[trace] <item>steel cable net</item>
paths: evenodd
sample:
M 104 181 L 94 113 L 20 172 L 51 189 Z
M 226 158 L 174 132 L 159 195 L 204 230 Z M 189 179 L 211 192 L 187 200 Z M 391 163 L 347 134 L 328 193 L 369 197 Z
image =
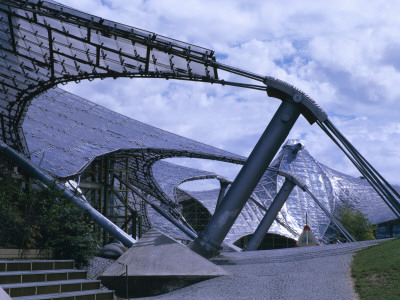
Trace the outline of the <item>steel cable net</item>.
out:
M 51 1 L 30 0 L 26 1 L 0 0 L 0 109 L 1 137 L 7 144 L 29 156 L 41 167 L 59 177 L 73 176 L 84 170 L 96 157 L 117 151 L 132 156 L 132 177 L 130 181 L 148 197 L 172 208 L 178 205 L 158 185 L 153 176 L 151 166 L 159 159 L 178 156 L 212 159 L 242 164 L 245 158 L 168 133 L 122 116 L 116 121 L 107 119 L 97 128 L 94 124 L 99 120 L 92 119 L 82 121 L 85 116 L 92 115 L 92 108 L 98 113 L 103 109 L 87 102 L 80 107 L 70 101 L 73 97 L 58 89 L 46 92 L 57 84 L 75 80 L 111 77 L 156 77 L 212 82 L 266 91 L 268 95 L 297 105 L 305 118 L 311 123 L 317 122 L 323 129 L 330 130 L 350 151 L 346 155 L 353 156 L 354 160 L 380 195 L 389 199 L 387 203 L 397 209 L 399 205 L 396 201 L 398 194 L 361 156 L 341 135 L 328 120 L 326 115 L 312 99 L 291 85 L 271 77 L 265 77 L 215 62 L 213 51 L 160 36 L 150 32 L 116 23 L 63 6 Z M 56 111 L 48 125 L 33 116 L 40 110 L 46 111 L 46 106 L 34 107 L 28 116 L 32 121 L 32 130 L 24 127 L 28 134 L 27 140 L 33 138 L 38 143 L 32 147 L 26 143 L 22 126 L 28 107 L 34 97 L 45 92 L 44 97 L 51 100 L 50 105 L 57 105 L 60 98 L 68 109 L 64 112 Z M 332 192 L 344 198 L 353 191 L 345 187 L 349 185 L 346 180 L 329 184 L 328 171 L 319 165 L 309 171 L 308 183 L 320 180 L 321 186 L 315 192 L 318 197 Z M 263 86 L 228 82 L 218 79 L 217 69 L 262 82 Z M 253 195 L 261 201 L 267 201 L 275 194 L 283 179 L 271 180 L 263 178 L 265 186 L 269 186 L 273 192 L 256 189 Z M 282 216 L 281 223 L 293 235 L 295 226 L 291 218 Z M 328 221 L 321 220 L 316 223 L 321 239 L 329 226 Z M 298 200 L 299 206 L 316 214 L 317 208 L 314 204 L 306 204 L 305 200 Z M 335 195 L 326 198 L 326 204 L 331 210 L 336 208 Z M 338 185 L 344 188 L 339 192 L 331 187 Z M 62 135 L 60 131 L 66 134 L 64 141 Z M 298 199 L 306 197 L 300 193 Z
M 397 218 L 380 197 L 375 193 L 373 189 L 366 180 L 347 175 L 332 169 L 320 163 L 312 157 L 308 151 L 297 140 L 289 140 L 282 148 L 282 149 L 270 167 L 289 172 L 304 183 L 311 192 L 331 214 L 337 217 L 343 207 L 350 205 L 353 209 L 359 210 L 366 215 L 373 224 L 381 223 L 384 220 L 392 220 Z M 297 230 L 301 230 L 305 224 L 306 216 L 307 212 L 311 226 L 320 241 L 330 241 L 336 237 L 336 229 L 333 225 L 328 217 L 312 199 L 309 195 L 298 188 L 295 188 L 289 197 L 284 208 L 281 211 L 284 219 Z M 277 182 L 281 185 L 284 179 L 279 176 Z
M 396 217 L 375 192 L 366 180 L 343 174 L 317 162 L 297 140 L 289 140 L 283 147 L 271 164 L 271 168 L 287 171 L 304 182 L 312 193 L 333 216 L 338 216 L 342 208 L 350 204 L 352 208 L 359 210 L 374 224 L 396 219 Z M 317 239 L 322 243 L 334 241 L 337 236 L 337 229 L 330 219 L 307 193 L 296 187 L 292 192 L 268 232 L 290 238 L 297 239 L 306 224 L 306 213 L 308 217 L 308 221 Z M 242 237 L 253 233 L 265 213 L 253 201 L 248 201 L 226 237 L 225 241 L 233 243 Z M 284 182 L 285 178 L 272 171 L 266 171 L 253 193 L 252 197 L 268 208 Z M 174 178 L 178 182 L 176 186 L 179 191 L 176 195 L 178 203 L 190 199 L 196 199 L 212 214 L 214 213 L 219 190 L 201 191 L 189 191 L 179 188 L 179 178 Z M 172 188 L 168 186 L 168 191 Z
M 211 81 L 217 77 L 215 68 L 209 67 L 208 62 L 214 60 L 213 51 L 160 36 L 150 32 L 106 20 L 48 1 L 0 1 L 0 111 L 2 118 L 3 139 L 16 149 L 27 151 L 26 145 L 19 127 L 31 99 L 56 84 L 75 80 L 111 77 L 151 77 L 176 78 Z
M 155 162 L 163 158 L 179 156 L 218 160 L 237 163 L 245 161 L 240 156 L 173 134 L 129 118 L 109 110 L 58 88 L 54 88 L 35 98 L 30 106 L 23 125 L 25 135 L 30 150 L 29 155 L 34 163 L 59 178 L 73 178 L 77 181 L 98 182 L 104 181 L 104 176 L 99 179 L 99 173 L 102 166 L 93 167 L 99 159 L 110 157 L 109 168 L 122 175 L 121 178 L 133 186 L 148 200 L 162 206 L 168 214 L 170 209 L 176 209 L 177 205 L 172 196 L 164 191 L 158 184 L 165 182 L 154 179 L 152 167 Z M 134 195 L 130 192 L 129 200 L 133 209 L 139 212 L 147 229 L 150 225 L 147 214 L 146 206 L 141 198 Z M 121 185 L 118 179 L 114 178 L 111 173 L 110 184 Z M 111 194 L 110 201 L 121 202 L 115 195 Z M 98 175 L 89 176 L 84 174 L 91 172 Z M 120 212 L 114 211 L 111 215 L 118 216 Z M 78 178 L 82 172 L 86 177 Z M 124 160 L 129 157 L 128 163 Z M 190 173 L 183 177 L 189 177 Z M 100 208 L 101 204 L 95 207 Z
M 129 182 L 155 203 L 163 203 L 165 210 L 171 207 L 176 207 L 179 201 L 175 200 L 174 186 L 187 179 L 198 176 L 213 176 L 217 174 L 177 166 L 166 162 L 157 162 L 152 168 L 152 163 L 171 154 L 201 158 L 199 151 L 203 152 L 203 158 L 212 158 L 228 162 L 245 163 L 245 158 L 172 134 L 112 112 L 98 105 L 59 89 L 52 89 L 33 100 L 25 120 L 24 127 L 32 161 L 36 164 L 60 178 L 70 178 L 86 169 L 97 157 L 110 154 L 118 150 L 118 155 L 126 154 L 130 156 L 129 167 Z M 238 231 L 244 234 L 254 229 L 263 214 L 251 203 L 246 206 L 245 210 L 250 209 L 248 220 L 253 220 L 250 227 Z M 141 213 L 146 221 L 147 214 L 142 201 L 131 195 L 130 197 L 133 207 Z M 177 232 L 154 212 L 151 209 L 154 221 L 161 228 L 167 226 L 170 232 Z M 210 203 L 210 212 L 215 206 L 215 196 Z M 116 164 L 114 169 L 124 169 Z M 265 185 L 266 177 L 260 182 Z M 255 213 L 259 216 L 256 218 L 251 216 Z M 178 232 L 176 235 L 182 237 Z
M 219 190 L 196 192 L 182 190 L 181 183 L 194 178 L 221 178 L 218 174 L 187 168 L 159 160 L 168 157 L 179 156 L 214 159 L 243 165 L 245 158 L 162 130 L 131 119 L 57 88 L 50 90 L 33 100 L 28 112 L 23 126 L 33 162 L 59 178 L 74 178 L 92 166 L 96 160 L 102 157 L 129 157 L 128 173 L 123 173 L 122 180 L 129 176 L 129 183 L 151 202 L 157 204 L 169 214 L 171 208 L 179 208 L 179 203 L 190 197 L 201 203 L 211 214 L 214 212 Z M 300 178 L 331 213 L 335 215 L 346 202 L 351 201 L 355 207 L 365 213 L 374 224 L 394 219 L 396 218 L 365 180 L 342 174 L 318 163 L 298 141 L 288 141 L 270 166 L 287 171 Z M 331 225 L 329 219 L 307 194 L 295 187 L 271 228 L 271 232 L 291 238 L 296 238 L 305 224 L 305 214 L 308 213 L 312 228 L 319 240 L 330 240 L 334 234 L 329 229 Z M 249 200 L 228 235 L 225 241 L 233 242 L 246 235 L 253 233 L 265 212 Z M 188 238 L 152 209 L 140 198 L 129 193 L 129 201 L 133 208 L 141 214 L 147 227 L 153 226 L 180 239 Z M 283 177 L 272 171 L 266 171 L 251 197 L 268 208 L 284 181 Z M 115 158 L 114 169 L 123 169 L 127 167 Z M 114 179 L 115 186 L 119 185 L 119 181 Z M 113 201 L 120 201 L 114 196 Z

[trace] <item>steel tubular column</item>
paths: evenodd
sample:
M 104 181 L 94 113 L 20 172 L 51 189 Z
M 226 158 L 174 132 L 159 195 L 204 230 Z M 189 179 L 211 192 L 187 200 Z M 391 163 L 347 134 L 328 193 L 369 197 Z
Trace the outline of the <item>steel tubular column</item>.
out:
M 125 181 L 121 179 L 118 175 L 114 174 L 115 178 L 122 183 L 130 190 L 148 204 L 158 213 L 174 225 L 184 233 L 188 236 L 193 239 L 197 238 L 197 234 L 181 223 L 176 219 L 161 209 L 161 208 L 154 204 L 145 197 L 136 191 L 134 187 Z
M 136 241 L 121 229 L 95 209 L 85 200 L 81 197 L 77 196 L 74 192 L 56 181 L 53 177 L 41 170 L 30 161 L 19 153 L 0 141 L 0 152 L 4 153 L 4 155 L 18 165 L 30 176 L 39 180 L 47 185 L 53 185 L 54 183 L 56 189 L 63 192 L 64 196 L 69 199 L 82 209 L 88 211 L 92 219 L 119 241 L 126 247 L 131 247 Z
M 221 202 L 224 196 L 225 196 L 225 192 L 230 183 L 231 182 L 225 181 L 220 181 L 220 189 L 217 201 L 216 207 L 218 207 L 218 206 Z
M 268 231 L 273 222 L 292 191 L 296 184 L 286 178 L 284 183 L 270 206 L 267 211 L 259 225 L 246 246 L 244 247 L 243 251 L 253 251 L 257 249 L 261 243 Z
M 190 246 L 192 250 L 206 257 L 212 257 L 216 255 L 220 249 L 220 246 L 248 199 L 277 152 L 285 140 L 300 114 L 299 108 L 290 102 L 283 101 L 272 119 L 255 147 L 222 201 L 217 208 L 210 221 L 199 236 Z

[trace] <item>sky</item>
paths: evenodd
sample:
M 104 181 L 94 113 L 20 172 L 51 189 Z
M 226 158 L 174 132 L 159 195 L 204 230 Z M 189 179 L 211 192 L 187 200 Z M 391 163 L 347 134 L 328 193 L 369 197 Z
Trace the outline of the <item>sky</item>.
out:
M 392 183 L 400 184 L 400 20 L 399 15 L 400 3 L 396 1 L 360 1 L 354 0 L 322 1 L 309 1 L 181 0 L 158 1 L 152 0 L 62 0 L 58 2 L 91 14 L 158 34 L 214 50 L 218 62 L 266 76 L 272 76 L 288 82 L 312 97 L 323 109 L 334 124 L 383 176 Z M 189 138 L 215 146 L 244 156 L 248 156 L 280 104 L 280 100 L 268 97 L 265 92 L 207 84 L 158 79 L 109 79 L 90 82 L 70 83 L 62 88 L 137 120 Z M 343 154 L 316 124 L 311 125 L 301 116 L 288 137 L 299 140 L 318 161 L 341 172 L 356 176 L 361 176 Z M 222 175 L 232 177 L 239 168 L 205 161 L 190 162 L 180 159 L 179 163 L 205 169 L 213 168 Z M 221 73 L 220 77 L 227 80 L 232 79 L 231 75 Z

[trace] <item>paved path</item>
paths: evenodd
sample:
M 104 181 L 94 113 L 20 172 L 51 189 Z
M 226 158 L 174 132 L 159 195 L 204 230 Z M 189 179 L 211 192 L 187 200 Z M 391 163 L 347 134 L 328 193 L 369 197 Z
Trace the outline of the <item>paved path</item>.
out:
M 220 257 L 213 259 L 214 262 L 229 271 L 233 275 L 211 279 L 156 297 L 149 297 L 144 299 L 269 299 L 289 300 L 316 299 L 349 300 L 358 299 L 353 290 L 350 274 L 350 266 L 353 254 L 366 247 L 376 243 L 376 241 L 368 241 L 346 244 L 284 249 L 235 253 L 223 253 Z

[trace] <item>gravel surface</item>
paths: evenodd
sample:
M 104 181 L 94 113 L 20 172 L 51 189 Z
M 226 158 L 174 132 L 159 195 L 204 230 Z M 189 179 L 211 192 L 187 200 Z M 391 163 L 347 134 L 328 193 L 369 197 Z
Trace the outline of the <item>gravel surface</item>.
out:
M 102 274 L 105 269 L 115 261 L 116 260 L 99 257 L 93 257 L 95 258 L 91 259 L 89 265 L 86 267 L 84 267 L 81 269 L 87 271 L 88 277 L 88 279 L 95 279 L 100 275 Z
M 208 280 L 159 296 L 142 298 L 143 299 L 280 299 L 294 299 L 298 300 L 305 299 L 329 299 L 335 300 L 358 299 L 353 289 L 350 274 L 350 266 L 353 254 L 366 247 L 378 243 L 375 241 L 369 241 L 344 244 L 273 250 L 232 253 L 224 253 L 219 257 L 211 260 L 229 271 L 233 275 L 220 277 Z

